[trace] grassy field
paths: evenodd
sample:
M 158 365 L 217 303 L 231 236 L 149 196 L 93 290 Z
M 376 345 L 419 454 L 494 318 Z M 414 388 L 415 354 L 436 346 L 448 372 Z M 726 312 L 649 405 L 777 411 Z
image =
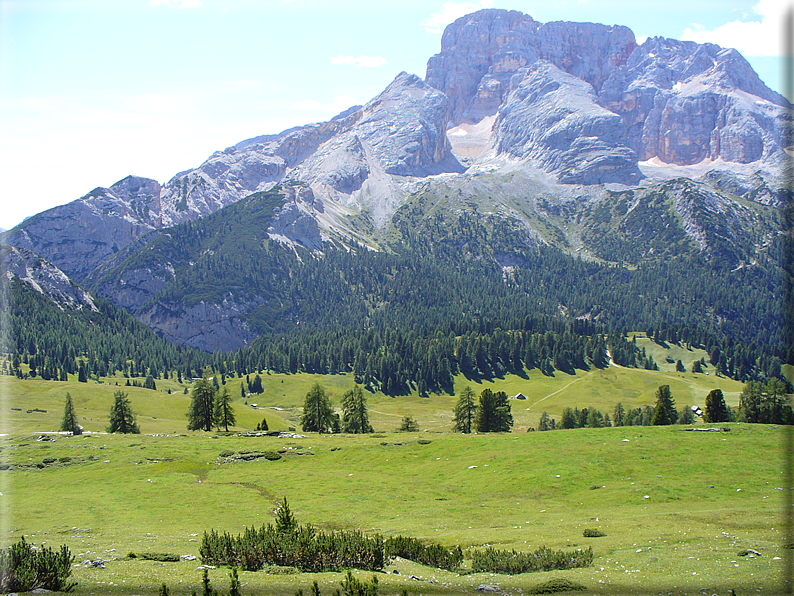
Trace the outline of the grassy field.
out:
M 721 386 L 732 406 L 737 404 L 741 384 L 703 374 L 641 371 L 615 368 L 550 377 L 529 370 L 529 379 L 515 377 L 479 384 L 457 379 L 456 390 L 470 383 L 477 393 L 486 387 L 527 395 L 527 401 L 511 400 L 516 425 L 510 435 L 450 435 L 453 396 L 405 397 L 368 396 L 374 436 L 249 437 L 185 431 L 189 397 L 176 382 L 158 381 L 158 391 L 127 387 L 143 435 L 103 435 L 118 378 L 84 384 L 0 378 L 2 430 L 0 460 L 13 468 L 0 471 L 1 540 L 6 544 L 23 535 L 34 543 L 67 544 L 80 562 L 100 558 L 107 568 L 75 567 L 76 594 L 151 594 L 165 581 L 175 594 L 188 594 L 200 584 L 199 562 L 163 563 L 126 558 L 128 553 L 165 552 L 197 555 L 202 533 L 210 528 L 235 532 L 270 521 L 276 504 L 286 495 L 300 522 L 330 528 L 408 535 L 471 549 L 488 546 L 529 551 L 543 545 L 556 549 L 594 547 L 595 564 L 585 569 L 512 576 L 445 572 L 397 559 L 380 576 L 381 593 L 442 594 L 474 593 L 479 584 L 495 584 L 510 594 L 524 593 L 551 578 L 562 577 L 586 585 L 587 593 L 718 594 L 778 593 L 784 559 L 792 551 L 782 548 L 783 428 L 730 424 L 731 432 L 688 432 L 682 427 L 634 427 L 526 433 L 544 410 L 558 418 L 564 406 L 595 407 L 609 413 L 619 400 L 626 406 L 652 405 L 657 386 L 668 383 L 679 406 L 702 403 L 707 392 Z M 348 376 L 264 375 L 265 394 L 242 398 L 238 379 L 228 381 L 240 430 L 251 429 L 266 415 L 270 429 L 296 428 L 304 396 L 313 382 L 323 383 L 336 406 L 353 379 Z M 341 573 L 281 575 L 242 572 L 243 594 L 293 594 L 317 579 L 324 594 L 332 594 L 342 577 Z M 59 426 L 66 391 L 70 391 L 83 426 L 96 433 L 77 437 L 43 435 Z M 282 451 L 281 460 L 226 461 L 221 452 Z M 419 433 L 393 433 L 404 414 L 419 421 Z M 210 571 L 214 587 L 228 589 L 228 569 Z M 600 528 L 606 537 L 583 538 L 584 528 Z M 744 548 L 757 550 L 762 557 L 737 556 Z

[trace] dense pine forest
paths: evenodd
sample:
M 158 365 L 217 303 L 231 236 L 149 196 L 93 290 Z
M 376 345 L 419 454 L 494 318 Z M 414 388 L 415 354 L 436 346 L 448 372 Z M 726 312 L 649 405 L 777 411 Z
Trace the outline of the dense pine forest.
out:
M 133 376 L 201 376 L 207 368 L 224 375 L 243 375 L 264 370 L 331 374 L 353 371 L 356 381 L 387 394 L 451 392 L 453 375 L 461 373 L 470 378 L 492 378 L 536 368 L 545 376 L 608 365 L 610 356 L 622 366 L 654 368 L 655 364 L 632 340 L 632 333 L 646 333 L 657 341 L 706 348 L 718 373 L 743 381 L 781 376 L 781 363 L 793 360 L 781 351 L 781 287 L 773 255 L 751 267 L 726 268 L 719 260 L 689 253 L 631 266 L 618 266 L 580 259 L 551 246 L 530 246 L 507 224 L 466 212 L 447 222 L 442 215 L 414 222 L 408 213 L 395 216 L 395 237 L 387 251 L 349 250 L 328 244 L 323 256 L 269 240 L 266 226 L 278 204 L 273 193 L 260 193 L 209 217 L 153 235 L 147 242 L 156 249 L 132 253 L 123 266 L 135 260 L 155 269 L 165 262 L 183 264 L 174 281 L 151 300 L 168 303 L 180 298 L 188 303 L 232 293 L 255 297 L 261 304 L 243 317 L 261 336 L 250 346 L 232 353 L 207 353 L 170 344 L 123 311 L 99 299 L 99 312 L 65 311 L 20 282 L 10 283 L 8 335 L 5 339 L 8 371 L 21 375 L 20 361 L 30 364 L 29 374 L 56 380 L 68 373 L 98 377 L 118 371 Z

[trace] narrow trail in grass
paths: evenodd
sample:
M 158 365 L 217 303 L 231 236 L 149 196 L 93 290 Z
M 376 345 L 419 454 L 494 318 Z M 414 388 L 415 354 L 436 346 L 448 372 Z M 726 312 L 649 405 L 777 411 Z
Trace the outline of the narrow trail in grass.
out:
M 531 410 L 535 406 L 545 400 L 565 390 L 574 384 L 584 379 L 593 374 L 594 370 L 585 375 L 576 379 L 554 392 L 549 394 L 537 401 L 530 405 L 527 409 L 527 411 Z
M 389 416 L 402 418 L 402 415 L 398 414 L 388 413 L 372 409 L 368 411 L 386 416 Z

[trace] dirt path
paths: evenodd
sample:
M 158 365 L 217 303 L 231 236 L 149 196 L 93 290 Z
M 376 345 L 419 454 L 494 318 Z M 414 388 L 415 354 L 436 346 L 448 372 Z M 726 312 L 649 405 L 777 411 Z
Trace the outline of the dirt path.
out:
M 531 404 L 527 409 L 528 411 L 538 404 L 547 399 L 565 390 L 574 384 L 586 378 L 594 373 L 596 371 L 591 371 L 585 375 L 574 380 L 569 383 L 556 391 L 545 396 L 539 400 Z

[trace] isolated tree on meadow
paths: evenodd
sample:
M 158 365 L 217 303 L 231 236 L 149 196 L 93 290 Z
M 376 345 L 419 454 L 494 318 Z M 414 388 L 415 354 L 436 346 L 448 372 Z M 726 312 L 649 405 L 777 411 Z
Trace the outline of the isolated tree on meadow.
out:
M 306 395 L 301 420 L 302 429 L 307 432 L 331 432 L 334 428 L 334 411 L 330 400 L 327 396 L 324 388 L 319 383 L 315 383 Z
M 298 529 L 298 524 L 296 519 L 290 509 L 286 497 L 284 497 L 282 502 L 279 506 L 275 513 L 275 529 L 280 534 L 293 532 Z
M 544 411 L 541 416 L 539 422 L 537 429 L 539 431 L 547 431 L 552 430 L 551 421 L 548 413 Z
M 140 434 L 140 431 L 135 421 L 134 413 L 132 411 L 129 399 L 126 393 L 122 391 L 116 391 L 114 394 L 114 402 L 110 412 L 110 424 L 108 428 L 108 433 Z
M 224 386 L 222 390 L 217 393 L 214 402 L 214 416 L 217 427 L 223 426 L 227 433 L 229 425 L 233 426 L 237 423 L 232 406 L 232 400 L 228 393 L 227 388 Z
M 356 383 L 353 388 L 345 393 L 342 398 L 342 402 L 343 414 L 341 427 L 343 432 L 357 434 L 369 433 L 374 432 L 368 420 L 367 404 L 366 399 L 360 386 Z
M 506 393 L 502 391 L 494 393 L 489 389 L 486 389 L 481 393 L 475 421 L 475 425 L 477 432 L 509 432 L 513 424 L 513 420 L 511 412 L 511 407 Z
M 403 417 L 400 425 L 397 430 L 400 432 L 416 432 L 419 430 L 418 423 L 409 415 Z
M 724 399 L 723 392 L 719 389 L 715 389 L 708 394 L 705 401 L 704 417 L 704 421 L 709 423 L 726 422 L 730 421 L 731 417 Z
M 475 401 L 475 393 L 468 384 L 462 391 L 459 399 L 454 409 L 454 416 L 453 431 L 468 434 L 472 432 L 477 408 Z
M 201 378 L 195 382 L 190 392 L 191 398 L 190 408 L 188 414 L 188 430 L 204 430 L 208 432 L 212 430 L 213 425 L 215 418 L 215 389 L 212 383 L 206 378 Z
M 60 431 L 76 433 L 79 426 L 70 393 L 67 391 L 64 413 L 60 428 Z
M 670 391 L 669 385 L 662 385 L 657 389 L 656 396 L 656 403 L 651 420 L 651 425 L 670 425 L 675 423 L 679 417 L 675 407 L 675 402 Z

